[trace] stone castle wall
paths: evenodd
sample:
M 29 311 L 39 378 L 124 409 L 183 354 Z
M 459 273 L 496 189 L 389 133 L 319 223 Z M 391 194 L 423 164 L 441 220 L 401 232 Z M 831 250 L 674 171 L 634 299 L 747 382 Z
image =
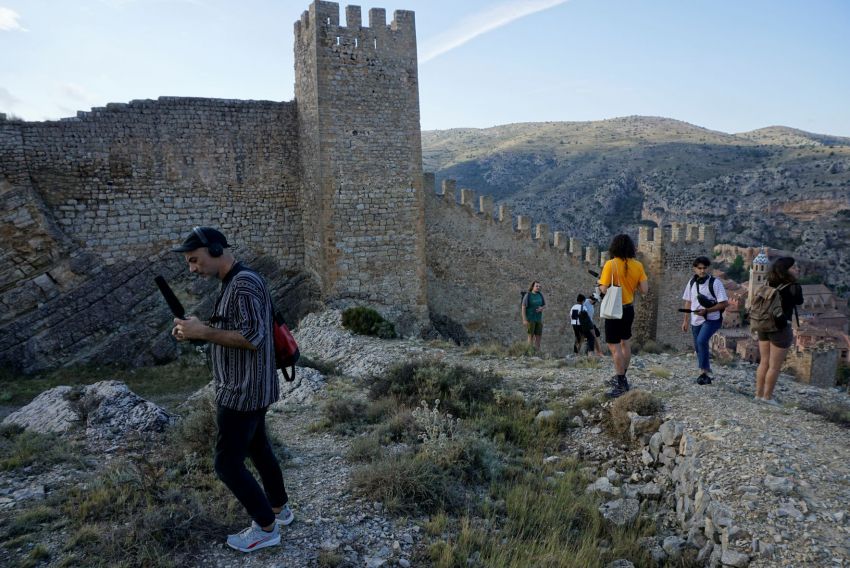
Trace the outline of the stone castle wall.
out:
M 29 123 L 6 123 L 20 132 L 19 139 L 1 138 L 0 169 L 12 187 L 32 189 L 29 196 L 45 205 L 60 231 L 76 245 L 111 262 L 151 254 L 183 237 L 196 224 L 219 226 L 236 243 L 259 248 L 279 259 L 282 266 L 295 267 L 302 263 L 303 251 L 299 205 L 298 146 L 295 104 L 284 103 L 183 98 L 161 98 L 155 101 L 137 101 L 79 113 L 77 119 Z M 15 176 L 21 161 L 26 174 Z
M 526 332 L 522 324 L 520 311 L 521 293 L 527 290 L 532 279 L 540 281 L 547 306 L 544 313 L 543 350 L 559 356 L 572 352 L 573 332 L 568 320 L 568 312 L 580 292 L 588 296 L 594 290 L 596 279 L 588 273 L 588 269 L 598 270 L 601 261 L 597 246 L 582 247 L 577 239 L 572 239 L 572 249 L 568 248 L 568 240 L 561 231 L 550 234 L 546 224 L 531 225 L 531 219 L 523 215 L 514 216 L 502 205 L 495 211 L 492 196 L 477 196 L 469 188 L 457 191 L 453 180 L 444 180 L 439 192 L 433 192 L 434 174 L 425 174 L 426 196 L 428 292 L 432 320 L 448 325 L 461 324 L 471 342 L 496 341 L 505 344 L 526 340 Z
M 335 2 L 314 2 L 295 25 L 296 97 L 298 104 L 303 163 L 302 171 L 305 225 L 312 229 L 305 233 L 305 260 L 307 268 L 318 273 L 325 295 L 335 300 L 368 302 L 377 305 L 407 331 L 427 321 L 424 262 L 424 229 L 416 40 L 413 11 L 395 11 L 392 22 L 387 25 L 385 9 L 370 9 L 368 26 L 363 25 L 359 6 L 346 7 L 346 26 L 341 26 L 339 8 Z

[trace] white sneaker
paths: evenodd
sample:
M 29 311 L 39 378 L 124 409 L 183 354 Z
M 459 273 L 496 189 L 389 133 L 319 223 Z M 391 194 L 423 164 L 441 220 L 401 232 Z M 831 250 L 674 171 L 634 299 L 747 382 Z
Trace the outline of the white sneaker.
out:
M 754 398 L 755 401 L 760 402 L 764 400 L 762 397 L 756 396 Z
M 780 406 L 780 404 L 774 399 L 773 398 L 769 399 L 763 398 L 762 401 L 764 403 L 773 406 Z
M 287 526 L 291 524 L 294 520 L 294 514 L 291 510 L 288 504 L 285 504 L 280 512 L 275 515 L 276 524 Z
M 237 550 L 244 552 L 252 552 L 263 548 L 280 544 L 280 531 L 276 522 L 271 532 L 264 531 L 256 522 L 252 522 L 251 526 L 236 534 L 228 536 L 227 541 L 227 545 Z

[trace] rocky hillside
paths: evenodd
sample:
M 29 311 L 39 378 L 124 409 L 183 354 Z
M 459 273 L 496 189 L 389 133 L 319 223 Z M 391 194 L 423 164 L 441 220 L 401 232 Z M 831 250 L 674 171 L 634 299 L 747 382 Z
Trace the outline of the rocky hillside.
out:
M 709 387 L 693 383 L 693 357 L 637 354 L 629 371 L 634 388 L 664 401 L 658 417 L 631 416 L 632 441 L 611 437 L 603 426 L 611 405 L 594 403 L 562 429 L 563 442 L 556 451 L 528 457 L 533 468 L 546 472 L 547 496 L 558 497 L 552 487 L 572 462 L 579 462 L 591 483 L 584 491 L 599 494 L 607 521 L 634 525 L 639 515 L 656 529 L 656 535 L 640 539 L 640 546 L 652 555 L 636 566 L 728 566 L 758 568 L 782 566 L 847 566 L 850 561 L 850 519 L 848 515 L 850 462 L 845 429 L 811 411 L 834 403 L 847 411 L 848 394 L 801 385 L 782 374 L 777 389 L 778 407 L 753 401 L 753 366 L 743 363 L 718 369 L 718 379 Z M 353 482 L 368 467 L 355 451 L 367 436 L 320 427 L 330 401 L 345 398 L 363 400 L 370 375 L 380 374 L 401 361 L 434 360 L 494 374 L 502 379 L 500 397 L 531 402 L 546 410 L 597 400 L 611 371 L 610 360 L 515 358 L 497 354 L 480 356 L 447 344 L 409 340 L 388 341 L 353 335 L 340 327 L 340 312 L 328 311 L 306 316 L 296 336 L 306 355 L 336 371 L 327 377 L 312 369 L 300 368 L 297 383 L 283 383 L 283 398 L 269 411 L 269 430 L 286 444 L 285 479 L 297 521 L 283 531 L 282 545 L 241 557 L 222 545 L 223 535 L 243 526 L 245 513 L 231 505 L 233 499 L 208 472 L 205 483 L 183 488 L 178 503 L 197 490 L 207 498 L 197 515 L 216 513 L 205 526 L 198 525 L 193 548 L 186 545 L 192 525 L 181 521 L 166 544 L 178 551 L 167 559 L 181 566 L 277 566 L 403 567 L 440 565 L 431 554 L 437 545 L 462 540 L 461 528 L 482 526 L 475 508 L 429 516 L 415 512 L 395 515 L 379 497 L 358 494 Z M 83 541 L 62 509 L 65 491 L 80 493 L 97 484 L 126 459 L 145 464 L 124 442 L 95 446 L 99 467 L 86 473 L 69 464 L 0 470 L 0 509 L 7 520 L 0 523 L 0 565 L 23 565 L 38 550 L 45 566 L 69 565 L 63 560 L 100 543 L 97 531 Z M 137 504 L 128 499 L 117 511 L 126 527 L 164 522 L 165 514 L 144 517 L 126 509 Z M 387 446 L 392 461 L 416 445 L 391 441 Z M 602 562 L 607 546 L 587 566 L 635 566 L 630 561 Z M 462 556 L 464 566 L 492 566 L 478 559 L 481 550 Z M 123 546 L 114 558 L 133 565 L 135 548 Z M 193 453 L 193 475 L 200 475 L 211 455 L 200 459 Z M 138 493 L 136 477 L 112 475 Z M 514 508 L 489 500 L 507 518 L 514 518 Z M 106 540 L 115 539 L 122 529 L 108 524 Z M 181 473 L 169 471 L 162 479 L 181 483 Z M 171 495 L 154 483 L 148 490 Z M 511 527 L 500 521 L 495 532 Z
M 438 181 L 448 177 L 457 179 L 459 186 L 490 194 L 537 221 L 604 246 L 613 233 L 625 230 L 634 234 L 642 217 L 661 223 L 680 221 L 716 224 L 718 241 L 749 246 L 763 244 L 788 251 L 819 264 L 829 285 L 850 287 L 850 149 L 850 138 L 814 134 L 785 127 L 771 127 L 740 134 L 726 134 L 670 119 L 651 117 L 629 117 L 593 122 L 558 122 L 513 124 L 484 129 L 458 129 L 422 132 L 424 170 L 436 172 Z

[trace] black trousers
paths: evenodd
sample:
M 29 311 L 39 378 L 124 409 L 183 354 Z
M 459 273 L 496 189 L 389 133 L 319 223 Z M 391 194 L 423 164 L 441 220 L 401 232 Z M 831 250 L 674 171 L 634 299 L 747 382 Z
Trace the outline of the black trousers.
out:
M 274 455 L 266 434 L 265 419 L 267 408 L 251 411 L 238 411 L 218 406 L 217 411 L 217 421 L 218 431 L 215 448 L 214 467 L 218 476 L 245 508 L 252 519 L 263 528 L 275 522 L 275 515 L 271 508 L 284 506 L 288 500 L 279 463 Z M 250 457 L 262 481 L 263 489 L 245 465 L 246 457 Z

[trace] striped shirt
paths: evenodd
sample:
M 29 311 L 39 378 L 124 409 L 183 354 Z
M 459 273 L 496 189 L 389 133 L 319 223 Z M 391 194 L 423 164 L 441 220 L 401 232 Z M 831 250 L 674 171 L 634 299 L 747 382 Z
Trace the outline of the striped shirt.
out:
M 251 411 L 267 407 L 279 399 L 279 390 L 275 358 L 272 326 L 273 322 L 271 297 L 265 282 L 257 273 L 243 267 L 237 263 L 223 280 L 219 297 L 210 325 L 217 329 L 238 331 L 245 339 L 256 347 L 255 351 L 247 349 L 222 346 L 214 343 L 210 343 L 210 358 L 216 393 L 215 400 L 218 405 L 237 411 Z

